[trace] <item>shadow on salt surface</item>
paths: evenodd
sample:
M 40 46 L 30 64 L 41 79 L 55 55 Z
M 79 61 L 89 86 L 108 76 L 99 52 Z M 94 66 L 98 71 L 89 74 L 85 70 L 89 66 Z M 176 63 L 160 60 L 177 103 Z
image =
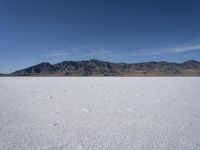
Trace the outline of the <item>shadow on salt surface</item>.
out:
M 50 126 L 58 126 L 60 124 L 56 122 L 53 123 L 51 123 Z
M 51 96 L 47 96 L 47 97 L 44 98 L 46 99 L 53 99 L 55 97 Z
M 55 115 L 57 115 L 61 113 L 60 111 L 56 111 L 52 113 Z

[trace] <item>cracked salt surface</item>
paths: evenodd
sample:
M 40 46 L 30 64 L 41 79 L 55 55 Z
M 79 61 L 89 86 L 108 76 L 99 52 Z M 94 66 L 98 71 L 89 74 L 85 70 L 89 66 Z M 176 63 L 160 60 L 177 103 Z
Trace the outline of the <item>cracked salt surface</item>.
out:
M 162 77 L 137 77 L 133 78 L 113 77 L 65 77 L 35 77 L 24 77 L 0 78 L 0 150 L 38 150 L 42 149 L 47 150 L 119 150 L 123 149 L 130 150 L 136 149 L 141 150 L 195 150 L 200 149 L 200 78 L 196 77 Z

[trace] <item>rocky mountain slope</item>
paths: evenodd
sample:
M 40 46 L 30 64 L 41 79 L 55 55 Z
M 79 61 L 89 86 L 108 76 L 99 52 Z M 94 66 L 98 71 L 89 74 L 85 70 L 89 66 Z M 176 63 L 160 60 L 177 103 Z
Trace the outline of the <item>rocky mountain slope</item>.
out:
M 129 64 L 125 63 L 115 63 L 102 61 L 94 59 L 86 61 L 64 61 L 60 63 L 54 64 L 53 65 L 47 62 L 44 62 L 34 66 L 11 73 L 10 75 L 15 76 L 174 76 L 178 75 L 180 76 L 184 75 L 191 76 L 199 76 L 200 74 L 200 63 L 199 61 L 191 60 L 186 61 L 183 63 L 174 63 L 162 61 L 160 62 L 154 62 L 132 63 Z
M 10 74 L 4 74 L 0 73 L 0 77 L 6 76 L 10 76 Z

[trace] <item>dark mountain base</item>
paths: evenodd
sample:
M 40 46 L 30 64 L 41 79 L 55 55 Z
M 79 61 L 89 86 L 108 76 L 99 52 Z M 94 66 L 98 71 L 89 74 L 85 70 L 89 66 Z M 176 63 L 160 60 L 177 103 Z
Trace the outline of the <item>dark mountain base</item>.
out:
M 24 69 L 14 72 L 9 75 L 14 76 L 200 76 L 200 62 L 194 60 L 190 60 L 183 63 L 179 63 L 163 62 L 165 61 L 159 62 L 155 62 L 133 63 L 129 64 L 123 63 L 118 63 L 106 62 L 93 59 L 94 60 L 84 61 L 66 61 L 59 63 L 53 65 L 49 63 L 43 63 Z

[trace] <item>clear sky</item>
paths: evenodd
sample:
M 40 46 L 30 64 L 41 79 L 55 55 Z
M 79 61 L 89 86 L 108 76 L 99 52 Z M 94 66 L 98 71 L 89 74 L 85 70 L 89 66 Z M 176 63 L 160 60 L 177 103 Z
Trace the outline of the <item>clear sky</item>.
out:
M 7 73 L 42 62 L 56 63 L 66 60 L 75 60 L 98 59 L 116 62 L 130 62 L 153 61 L 168 61 L 181 62 L 188 59 L 193 59 L 200 60 L 200 0 L 0 0 L 0 72 Z

